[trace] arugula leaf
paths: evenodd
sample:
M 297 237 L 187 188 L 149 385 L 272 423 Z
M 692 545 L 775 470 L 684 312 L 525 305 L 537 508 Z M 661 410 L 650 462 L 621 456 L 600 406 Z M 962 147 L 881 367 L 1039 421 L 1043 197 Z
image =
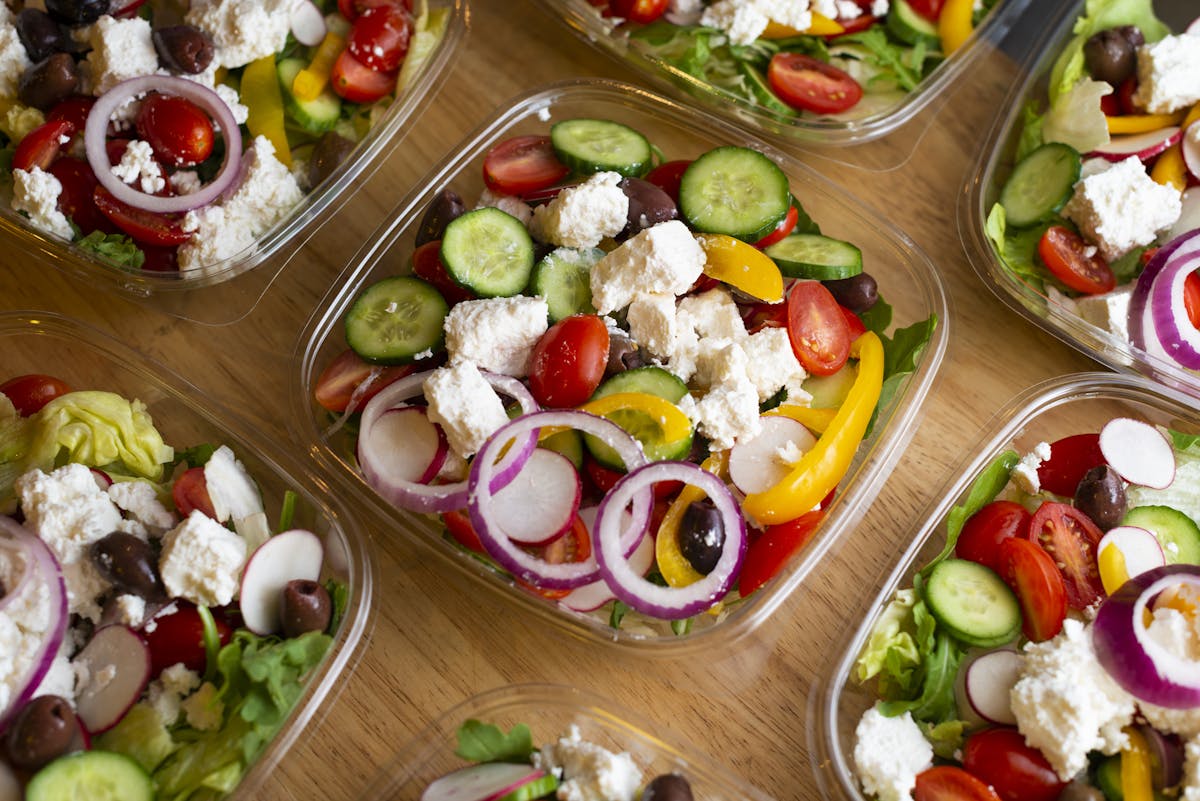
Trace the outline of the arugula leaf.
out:
M 882 337 L 891 323 L 893 315 L 893 307 L 885 301 L 883 297 L 879 296 L 875 304 L 865 311 L 858 315 L 865 327 L 871 331 Z
M 106 234 L 100 231 L 94 231 L 88 235 L 76 240 L 74 244 L 83 250 L 94 253 L 103 260 L 117 267 L 132 269 L 140 269 L 145 262 L 145 254 L 128 235 L 120 234 Z
M 870 435 L 880 410 L 888 408 L 909 374 L 915 371 L 917 362 L 937 325 L 937 315 L 932 315 L 925 320 L 897 330 L 892 337 L 879 333 L 884 352 L 884 363 L 883 380 L 879 397 L 865 436 Z M 885 308 L 872 318 L 872 324 L 877 325 L 885 319 L 890 322 L 891 306 Z M 878 306 L 884 301 L 880 300 L 874 305 Z
M 624 616 L 630 611 L 630 607 L 620 600 L 615 600 L 610 613 L 609 624 L 611 628 L 619 629 Z
M 499 728 L 491 724 L 486 724 L 474 719 L 469 719 L 460 726 L 457 733 L 458 746 L 455 752 L 458 756 L 473 762 L 511 762 L 520 763 L 527 762 L 534 749 L 530 730 L 526 724 L 516 724 L 507 735 Z
M 839 43 L 855 43 L 864 47 L 870 54 L 869 63 L 880 71 L 880 78 L 887 78 L 895 81 L 899 86 L 907 91 L 913 91 L 924 77 L 925 48 L 921 47 L 912 49 L 892 43 L 881 26 L 877 25 L 859 33 L 839 37 Z
M 881 713 L 889 717 L 900 715 L 907 711 L 911 713 L 914 720 L 939 723 L 954 720 L 957 714 L 954 689 L 958 666 L 965 653 L 948 634 L 938 632 L 936 636 L 934 647 L 926 653 L 922 665 L 921 695 L 911 701 L 895 700 L 881 702 L 879 708 Z
M 1045 287 L 1045 273 L 1038 263 L 1035 255 L 1038 242 L 1045 231 L 1052 223 L 1046 222 L 1029 229 L 1006 230 L 1006 215 L 1003 206 L 996 202 L 992 207 L 985 224 L 985 233 L 992 242 L 1002 263 L 1017 280 L 1030 286 L 1038 292 L 1043 292 Z
M 934 566 L 946 558 L 953 552 L 959 535 L 966 521 L 983 507 L 995 499 L 1008 483 L 1013 469 L 1019 461 L 1019 455 L 1014 450 L 1007 450 L 998 455 L 979 475 L 973 483 L 964 502 L 952 508 L 946 518 L 947 538 L 946 543 L 941 553 L 922 569 L 920 576 L 927 576 Z
M 173 459 L 164 465 L 164 474 L 170 476 L 180 464 L 184 465 L 188 468 L 202 467 L 208 462 L 215 450 L 215 446 L 208 443 L 203 443 L 192 447 L 176 451 Z
M 820 234 L 820 230 L 819 226 L 816 222 L 805 210 L 798 199 L 792 196 L 792 204 L 796 209 L 798 213 L 797 223 L 792 232 L 794 234 Z
M 1172 429 L 1166 429 L 1171 440 L 1174 450 L 1200 456 L 1200 434 L 1190 434 Z

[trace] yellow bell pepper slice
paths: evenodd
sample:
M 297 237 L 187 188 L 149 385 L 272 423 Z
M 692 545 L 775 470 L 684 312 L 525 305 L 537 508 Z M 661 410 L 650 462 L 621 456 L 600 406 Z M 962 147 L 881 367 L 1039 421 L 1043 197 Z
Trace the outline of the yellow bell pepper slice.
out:
M 662 430 L 663 441 L 670 442 L 680 440 L 690 435 L 692 430 L 691 421 L 676 405 L 661 397 L 641 392 L 624 392 L 605 396 L 588 402 L 578 408 L 583 411 L 602 416 L 615 411 L 628 409 L 642 412 L 655 420 Z
M 1156 160 L 1150 172 L 1150 178 L 1160 185 L 1172 187 L 1182 193 L 1187 187 L 1187 167 L 1183 157 L 1181 145 L 1176 143 L 1163 152 Z
M 1153 801 L 1154 795 L 1151 773 L 1151 759 L 1148 745 L 1140 731 L 1127 726 L 1122 732 L 1127 736 L 1129 743 L 1120 753 L 1120 780 L 1122 792 L 1125 801 Z
M 794 519 L 816 507 L 841 480 L 849 468 L 879 400 L 883 380 L 884 354 L 882 344 L 877 335 L 869 331 L 859 336 L 851 346 L 851 356 L 858 358 L 858 373 L 845 401 L 831 420 L 827 429 L 794 466 L 791 472 L 774 486 L 764 491 L 748 495 L 743 502 L 743 511 L 760 524 L 776 524 Z
M 765 412 L 764 415 L 784 416 L 799 422 L 811 431 L 820 434 L 824 433 L 829 427 L 837 412 L 834 408 L 818 408 L 805 407 L 794 404 L 783 404 Z
M 707 257 L 703 271 L 708 276 L 721 281 L 755 298 L 768 303 L 780 302 L 783 298 L 783 277 L 778 267 L 771 258 L 750 244 L 726 235 L 714 234 L 700 234 L 697 238 Z
M 844 27 L 838 22 L 815 11 L 811 13 L 812 21 L 809 27 L 804 30 L 799 30 L 770 19 L 761 37 L 767 39 L 781 39 L 801 35 L 808 35 L 827 36 L 840 34 L 845 31 Z
M 293 94 L 298 100 L 306 102 L 314 100 L 318 97 L 328 84 L 334 64 L 345 46 L 345 38 L 332 31 L 328 31 L 317 49 L 309 66 L 297 73 L 291 88 Z
M 943 7 L 938 19 L 937 28 L 943 53 L 948 56 L 961 47 L 973 31 L 972 23 L 974 0 L 947 0 Z
M 679 528 L 684 513 L 691 504 L 707 496 L 702 490 L 692 485 L 686 485 L 669 507 L 659 527 L 655 542 L 656 562 L 660 573 L 670 587 L 687 586 L 705 577 L 695 570 L 679 548 L 678 539 Z M 702 468 L 716 475 L 721 475 L 726 468 L 727 452 L 723 451 L 711 455 L 701 464 Z
M 247 126 L 252 137 L 263 136 L 274 144 L 276 158 L 290 168 L 292 163 L 290 147 L 286 138 L 284 112 L 281 88 L 276 68 L 274 55 L 254 60 L 244 68 L 240 88 L 240 101 L 248 107 Z
M 1115 135 L 1147 133 L 1178 124 L 1183 120 L 1183 111 L 1171 114 L 1156 114 L 1134 115 L 1106 116 L 1106 121 L 1109 133 Z

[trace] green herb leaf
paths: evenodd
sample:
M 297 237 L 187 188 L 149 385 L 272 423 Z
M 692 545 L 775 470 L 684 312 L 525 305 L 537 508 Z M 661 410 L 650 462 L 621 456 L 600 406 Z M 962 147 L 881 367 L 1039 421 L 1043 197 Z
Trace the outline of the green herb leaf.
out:
M 458 730 L 457 735 L 458 746 L 455 752 L 458 756 L 473 762 L 511 762 L 520 763 L 527 762 L 534 749 L 530 730 L 526 724 L 516 724 L 508 734 L 496 726 L 471 719 L 463 723 Z
M 1045 231 L 1053 222 L 1048 221 L 1028 229 L 1007 230 L 1005 209 L 997 202 L 989 213 L 985 226 L 985 232 L 993 244 L 1002 263 L 1018 282 L 1027 284 L 1037 292 L 1043 292 L 1047 273 L 1041 266 L 1036 255 L 1037 244 Z
M 874 305 L 858 315 L 866 328 L 882 337 L 890 325 L 893 317 L 893 307 L 880 296 Z
M 624 616 L 631 610 L 624 602 L 614 599 L 612 608 L 610 612 L 609 622 L 610 628 L 619 629 Z
M 937 633 L 935 647 L 925 655 L 922 665 L 922 675 L 921 693 L 916 699 L 909 701 L 883 701 L 879 707 L 881 713 L 890 717 L 901 715 L 907 710 L 916 721 L 939 723 L 954 720 L 957 714 L 954 687 L 959 663 L 963 656 L 963 651 L 948 634 Z
M 920 51 L 920 61 L 914 65 L 908 60 L 910 53 L 908 48 L 892 43 L 881 26 L 877 25 L 859 33 L 839 37 L 839 43 L 856 43 L 862 45 L 870 54 L 869 63 L 880 71 L 882 77 L 890 78 L 907 91 L 913 91 L 923 78 L 924 51 Z
M 179 465 L 184 465 L 188 468 L 203 467 L 209 460 L 216 449 L 212 444 L 203 443 L 186 449 L 176 451 L 173 460 L 164 465 L 165 475 L 170 476 Z
M 1200 455 L 1200 434 L 1191 434 L 1167 428 L 1166 430 L 1171 440 L 1173 447 L 1176 451 L 1187 452 L 1196 455 Z
M 145 254 L 129 236 L 122 234 L 106 234 L 100 231 L 94 231 L 73 243 L 81 249 L 95 254 L 103 260 L 115 266 L 130 269 L 140 269 L 145 262 Z
M 1019 461 L 1019 456 L 1015 451 L 1009 450 L 1000 454 L 985 468 L 974 481 L 963 503 L 952 508 L 946 519 L 947 540 L 942 552 L 921 571 L 921 576 L 926 576 L 933 567 L 952 553 L 965 522 L 983 507 L 995 499 L 1008 483 L 1013 469 Z

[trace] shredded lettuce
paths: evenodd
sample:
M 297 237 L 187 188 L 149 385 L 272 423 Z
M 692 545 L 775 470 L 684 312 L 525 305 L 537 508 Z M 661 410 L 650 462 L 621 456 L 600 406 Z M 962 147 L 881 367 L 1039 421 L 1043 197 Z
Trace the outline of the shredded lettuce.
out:
M 916 672 L 922 661 L 919 639 L 923 639 L 915 607 L 920 603 L 922 608 L 921 619 L 932 622 L 932 617 L 925 613 L 915 588 L 897 590 L 894 598 L 886 606 L 873 627 L 866 644 L 856 664 L 856 676 L 861 683 L 879 676 L 884 697 L 902 697 L 911 693 L 916 685 Z
M 534 749 L 530 729 L 526 724 L 516 724 L 510 732 L 506 733 L 495 725 L 483 723 L 475 719 L 469 719 L 462 724 L 457 732 L 457 755 L 472 762 L 504 762 L 527 763 Z
M 411 42 L 397 81 L 397 91 L 404 89 L 414 80 L 444 37 L 450 18 L 450 8 L 429 10 L 425 0 L 421 0 L 416 11 Z
M 1045 273 L 1037 261 L 1036 252 L 1037 244 L 1049 223 L 1026 229 L 1007 230 L 1006 214 L 1002 205 L 995 203 L 989 213 L 985 225 L 985 233 L 992 242 L 1001 262 L 1018 281 L 1028 284 L 1036 291 L 1040 292 L 1044 291 Z
M 1112 92 L 1112 88 L 1108 83 L 1084 78 L 1076 82 L 1053 103 L 1043 119 L 1042 135 L 1044 142 L 1060 142 L 1068 145 L 1081 153 L 1087 153 L 1108 144 L 1111 138 L 1108 130 L 1107 119 L 1101 107 L 1102 98 Z

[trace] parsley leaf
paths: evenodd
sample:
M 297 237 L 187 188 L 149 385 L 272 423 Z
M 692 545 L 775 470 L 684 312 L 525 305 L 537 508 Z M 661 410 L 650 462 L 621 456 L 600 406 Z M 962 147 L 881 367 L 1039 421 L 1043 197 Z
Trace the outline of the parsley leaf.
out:
M 455 752 L 458 756 L 473 762 L 509 762 L 522 763 L 528 761 L 533 749 L 531 732 L 526 724 L 518 724 L 507 734 L 494 725 L 486 724 L 474 719 L 469 719 L 460 726 L 457 733 L 458 746 Z
M 100 231 L 93 232 L 75 241 L 75 245 L 81 249 L 95 254 L 103 260 L 117 267 L 132 269 L 140 269 L 144 263 L 145 255 L 141 249 L 135 244 L 131 238 L 123 234 L 106 234 Z
M 942 552 L 923 568 L 921 575 L 927 575 L 933 567 L 953 552 L 959 535 L 967 519 L 996 498 L 1008 483 L 1013 469 L 1019 460 L 1018 454 L 1013 450 L 1003 452 L 984 468 L 973 483 L 964 501 L 950 510 L 946 518 L 947 540 Z
M 881 26 L 874 26 L 864 31 L 840 37 L 840 43 L 856 43 L 863 46 L 870 54 L 866 62 L 880 71 L 871 81 L 891 80 L 907 91 L 913 91 L 924 77 L 924 62 L 927 54 L 926 48 L 918 46 L 911 49 L 893 44 L 888 38 Z
M 184 465 L 188 468 L 203 467 L 209 460 L 216 449 L 211 443 L 201 443 L 190 448 L 177 450 L 173 459 L 164 465 L 164 475 L 170 476 L 179 465 Z

